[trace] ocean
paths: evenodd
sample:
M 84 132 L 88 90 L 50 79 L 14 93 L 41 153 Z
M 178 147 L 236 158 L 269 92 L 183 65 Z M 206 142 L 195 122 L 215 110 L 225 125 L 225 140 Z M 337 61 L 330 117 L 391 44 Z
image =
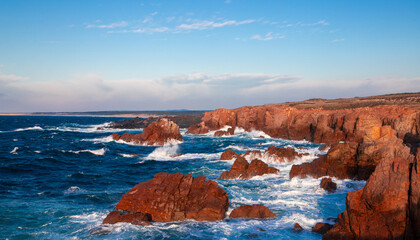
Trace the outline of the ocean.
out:
M 326 152 L 319 151 L 319 145 L 304 141 L 293 141 L 271 138 L 264 133 L 258 131 L 248 132 L 237 130 L 234 137 L 213 137 L 212 133 L 201 135 L 193 135 L 185 134 L 187 129 L 180 129 L 184 139 L 183 143 L 160 146 L 141 146 L 113 141 L 110 135 L 115 132 L 119 133 L 128 132 L 138 133 L 142 130 L 102 129 L 97 129 L 122 118 L 89 117 L 0 116 L 0 239 L 322 239 L 321 235 L 310 231 L 317 221 L 333 223 L 335 217 L 345 209 L 346 192 L 361 189 L 366 181 L 340 180 L 333 178 L 338 186 L 337 192 L 330 194 L 319 187 L 320 179 L 289 179 L 289 172 L 293 164 L 311 161 L 318 155 Z M 216 222 L 199 222 L 191 220 L 178 222 L 154 223 L 150 226 L 137 226 L 125 223 L 120 223 L 113 225 L 101 225 L 102 221 L 109 212 L 113 210 L 123 194 L 140 182 L 152 179 L 157 172 L 192 174 L 194 176 L 205 176 L 209 179 L 217 181 L 219 185 L 228 192 L 230 203 L 228 214 L 235 208 L 244 204 L 262 204 L 270 208 L 278 217 L 271 219 L 262 220 L 250 219 L 226 219 Z M 310 154 L 292 163 L 275 164 L 269 162 L 269 165 L 280 169 L 280 173 L 261 176 L 246 180 L 217 180 L 223 171 L 229 170 L 234 161 L 219 161 L 222 152 L 228 149 L 241 153 L 251 150 L 265 150 L 270 146 L 291 147 Z M 294 223 L 299 223 L 305 230 L 298 233 L 292 230 Z M 170 157 L 175 154 L 182 154 L 176 157 Z M 304 146 L 307 150 L 297 149 Z

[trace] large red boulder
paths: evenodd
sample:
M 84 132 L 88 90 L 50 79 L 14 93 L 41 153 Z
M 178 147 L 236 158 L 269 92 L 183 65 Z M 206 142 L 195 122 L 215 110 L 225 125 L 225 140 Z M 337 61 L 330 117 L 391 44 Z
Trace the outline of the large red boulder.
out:
M 314 232 L 318 232 L 316 233 L 324 234 L 330 230 L 333 226 L 331 224 L 319 222 L 312 228 L 313 233 Z
M 269 167 L 267 164 L 260 160 L 255 159 L 250 162 L 252 163 L 248 163 L 248 162 L 245 158 L 240 156 L 235 161 L 230 170 L 222 173 L 220 178 L 225 180 L 241 178 L 239 179 L 247 179 L 251 178 L 255 176 L 260 176 L 266 174 L 274 174 L 279 172 L 279 170 L 273 167 Z
M 233 210 L 229 216 L 231 218 L 272 218 L 276 217 L 276 214 L 275 214 L 267 207 L 263 205 L 255 204 L 253 205 L 244 205 L 237 208 Z
M 163 145 L 173 140 L 182 141 L 182 137 L 180 133 L 178 125 L 171 121 L 163 117 L 159 122 L 154 122 L 144 129 L 142 133 L 137 134 L 129 133 L 125 133 L 121 135 L 114 133 L 112 136 L 115 141 L 121 140 L 127 142 L 131 142 L 136 144 L 149 145 Z
M 151 217 L 150 221 L 160 222 L 179 221 L 179 220 L 192 219 L 199 221 L 217 221 L 224 218 L 229 205 L 228 194 L 213 181 L 205 180 L 205 176 L 199 177 L 194 177 L 190 174 L 184 175 L 180 173 L 171 174 L 165 173 L 157 173 L 153 179 L 138 184 L 125 194 L 117 205 L 116 210 L 131 214 L 130 219 L 132 214 L 145 214 Z M 120 217 L 121 221 L 125 221 L 125 215 Z M 114 221 L 109 223 L 116 223 Z
M 356 191 L 347 194 L 345 211 L 338 216 L 338 222 L 333 229 L 326 233 L 323 238 L 324 240 L 341 239 L 420 239 L 420 228 L 419 224 L 420 220 L 419 207 L 420 198 L 419 177 L 419 167 L 420 160 L 418 154 L 416 159 L 410 153 L 410 149 L 400 144 L 398 154 L 395 158 L 384 158 L 378 165 L 363 189 Z

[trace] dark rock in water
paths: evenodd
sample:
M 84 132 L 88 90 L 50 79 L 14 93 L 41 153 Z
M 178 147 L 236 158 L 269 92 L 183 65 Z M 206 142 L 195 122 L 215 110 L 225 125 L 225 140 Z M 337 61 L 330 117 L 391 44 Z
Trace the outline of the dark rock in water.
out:
M 234 135 L 234 132 L 235 128 L 230 128 L 226 131 L 220 130 L 215 132 L 214 135 L 216 137 L 226 136 L 230 136 Z
M 117 210 L 128 212 L 130 214 L 142 214 L 151 216 L 151 221 L 160 222 L 178 221 L 188 219 L 194 219 L 198 221 L 217 221 L 224 218 L 229 205 L 228 194 L 213 181 L 205 180 L 205 176 L 199 177 L 194 177 L 190 174 L 184 175 L 180 173 L 171 174 L 165 173 L 157 173 L 153 179 L 138 184 L 124 195 L 116 207 Z M 126 215 L 122 215 L 121 221 L 124 221 Z
M 142 213 L 132 213 L 128 212 L 126 213 L 123 211 L 111 211 L 103 221 L 102 224 L 114 224 L 120 222 L 125 222 L 130 223 L 136 225 L 148 225 L 152 224 L 150 222 L 152 219 L 151 215 L 147 213 L 146 214 Z
M 267 164 L 260 160 L 255 159 L 250 162 L 252 163 L 248 163 L 248 161 L 243 157 L 239 156 L 235 161 L 230 170 L 226 171 L 221 174 L 220 178 L 225 180 L 241 178 L 242 179 L 247 179 L 251 178 L 255 176 L 258 176 L 266 174 L 274 174 L 279 172 L 279 170 L 273 167 L 269 167 Z
M 263 157 L 261 153 L 261 151 L 257 150 L 251 150 L 253 151 L 248 150 L 245 154 L 241 155 L 248 160 L 259 159 L 261 159 Z
M 138 134 L 126 133 L 122 135 L 115 133 L 112 136 L 115 141 L 122 140 L 126 142 L 132 142 L 136 144 L 153 145 L 162 145 L 166 143 L 171 140 L 176 140 L 181 141 L 182 137 L 180 133 L 178 125 L 167 119 L 162 119 L 158 122 L 154 122 L 147 127 L 143 132 Z
M 202 114 L 198 114 L 196 115 L 189 115 L 173 116 L 153 117 L 145 118 L 141 118 L 137 117 L 132 119 L 126 119 L 122 121 L 118 122 L 114 122 L 110 124 L 109 128 L 124 129 L 135 129 L 144 128 L 151 124 L 153 122 L 159 121 L 163 118 L 169 119 L 170 120 L 174 122 L 181 128 L 187 128 L 193 125 L 200 123 L 201 119 L 204 115 Z
M 301 226 L 300 224 L 296 223 L 295 224 L 292 230 L 296 232 L 300 232 L 304 230 Z
M 330 230 L 333 226 L 333 225 L 326 223 L 324 223 L 318 222 L 312 229 L 313 232 L 318 232 L 316 233 L 324 234 Z
M 105 129 L 102 127 L 96 127 L 98 128 L 95 130 L 101 131 Z
M 274 213 L 269 210 L 269 208 L 263 205 L 253 204 L 255 205 L 244 205 L 237 208 L 232 211 L 229 217 L 232 218 L 273 218 L 277 216 Z
M 240 155 L 229 149 L 224 152 L 222 154 L 220 159 L 223 160 L 232 160 L 238 158 Z
M 331 178 L 322 178 L 320 185 L 320 187 L 327 191 L 331 193 L 336 191 L 337 187 L 337 184 L 333 182 Z

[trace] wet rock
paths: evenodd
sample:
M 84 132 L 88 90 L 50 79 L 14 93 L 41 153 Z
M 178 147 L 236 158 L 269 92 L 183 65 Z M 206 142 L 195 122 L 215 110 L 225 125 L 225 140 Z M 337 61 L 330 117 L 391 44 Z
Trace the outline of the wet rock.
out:
M 260 160 L 255 159 L 250 162 L 252 163 L 248 163 L 248 161 L 244 158 L 240 156 L 235 161 L 230 170 L 222 173 L 220 178 L 225 180 L 234 179 L 247 179 L 251 178 L 255 176 L 260 176 L 266 174 L 274 174 L 279 172 L 279 170 L 273 167 L 270 167 L 265 163 Z
M 138 184 L 125 194 L 117 205 L 115 209 L 132 214 L 147 214 L 151 216 L 151 221 L 160 222 L 178 221 L 188 219 L 193 219 L 199 221 L 216 221 L 224 218 L 229 205 L 228 194 L 213 181 L 205 180 L 205 177 L 194 177 L 190 174 L 184 175 L 180 173 L 171 174 L 165 173 L 157 173 L 153 179 Z M 122 220 L 126 219 L 123 214 Z
M 215 132 L 214 135 L 216 137 L 226 136 L 230 136 L 234 135 L 234 131 L 235 129 L 231 127 L 230 129 L 229 127 L 227 131 L 221 130 Z
M 290 162 L 291 162 L 297 159 L 295 158 L 300 158 L 304 155 L 297 152 L 292 148 L 289 148 L 270 146 L 263 156 L 266 159 L 268 159 L 268 161 L 277 163 Z
M 222 154 L 220 159 L 223 160 L 230 160 L 237 159 L 240 155 L 229 149 L 222 153 Z
M 316 233 L 324 234 L 330 230 L 333 226 L 333 225 L 326 223 L 318 222 L 312 229 L 313 232 L 318 232 Z
M 112 136 L 115 141 L 121 140 L 127 142 L 131 142 L 136 144 L 149 145 L 163 145 L 168 142 L 175 140 L 182 141 L 182 137 L 180 133 L 178 125 L 171 121 L 167 119 L 162 119 L 158 122 L 154 122 L 144 129 L 142 133 L 137 134 L 127 133 L 120 135 L 115 132 Z
M 237 208 L 232 211 L 229 217 L 232 218 L 273 218 L 277 216 L 267 207 L 263 205 L 253 204 L 255 205 L 244 205 Z
M 321 189 L 322 188 L 330 193 L 335 192 L 337 188 L 337 184 L 333 182 L 331 178 L 322 178 L 320 185 Z
M 261 151 L 257 150 L 253 150 L 253 151 L 248 150 L 245 154 L 242 155 L 244 158 L 250 161 L 254 159 L 261 159 L 262 157 Z
M 295 224 L 292 230 L 296 232 L 300 232 L 304 230 L 301 226 L 300 224 L 296 223 Z
M 125 222 L 130 223 L 136 225 L 148 225 L 152 224 L 149 222 L 153 219 L 152 218 L 150 214 L 138 213 L 132 213 L 128 212 L 124 213 L 123 211 L 111 211 L 103 221 L 102 224 L 114 224 L 120 222 Z

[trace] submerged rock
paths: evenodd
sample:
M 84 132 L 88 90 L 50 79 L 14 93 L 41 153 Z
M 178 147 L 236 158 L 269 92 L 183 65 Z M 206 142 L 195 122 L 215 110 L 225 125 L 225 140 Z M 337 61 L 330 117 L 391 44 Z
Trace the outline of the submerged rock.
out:
M 333 182 L 331 178 L 322 178 L 320 185 L 321 189 L 322 188 L 330 193 L 335 192 L 337 188 L 337 184 Z
M 116 220 L 131 222 L 132 215 L 141 214 L 152 217 L 150 221 L 161 222 L 178 221 L 188 219 L 193 219 L 199 221 L 216 221 L 224 218 L 229 205 L 228 194 L 213 181 L 205 180 L 204 176 L 198 177 L 194 177 L 190 174 L 184 175 L 180 173 L 171 174 L 165 173 L 157 173 L 153 179 L 138 184 L 125 194 L 115 208 L 128 214 L 118 214 Z M 114 219 L 116 214 L 111 211 L 109 218 Z M 115 221 L 111 221 L 108 223 L 115 223 Z
M 272 218 L 276 217 L 276 214 L 275 214 L 267 207 L 263 205 L 253 204 L 255 205 L 244 205 L 237 208 L 232 211 L 229 217 L 232 218 Z
M 273 167 L 269 167 L 267 164 L 260 160 L 255 159 L 250 162 L 252 163 L 248 163 L 248 161 L 243 157 L 239 156 L 235 161 L 230 170 L 226 171 L 221 174 L 220 178 L 225 180 L 241 178 L 239 179 L 247 179 L 251 178 L 255 176 L 260 176 L 266 174 L 274 174 L 279 172 L 279 170 Z
M 168 142 L 172 140 L 182 141 L 182 137 L 180 133 L 178 125 L 171 121 L 167 119 L 162 119 L 158 122 L 151 123 L 148 127 L 144 129 L 142 133 L 137 134 L 127 133 L 120 135 L 115 132 L 112 136 L 115 141 L 121 140 L 127 142 L 132 142 L 136 144 L 153 145 L 163 145 Z

